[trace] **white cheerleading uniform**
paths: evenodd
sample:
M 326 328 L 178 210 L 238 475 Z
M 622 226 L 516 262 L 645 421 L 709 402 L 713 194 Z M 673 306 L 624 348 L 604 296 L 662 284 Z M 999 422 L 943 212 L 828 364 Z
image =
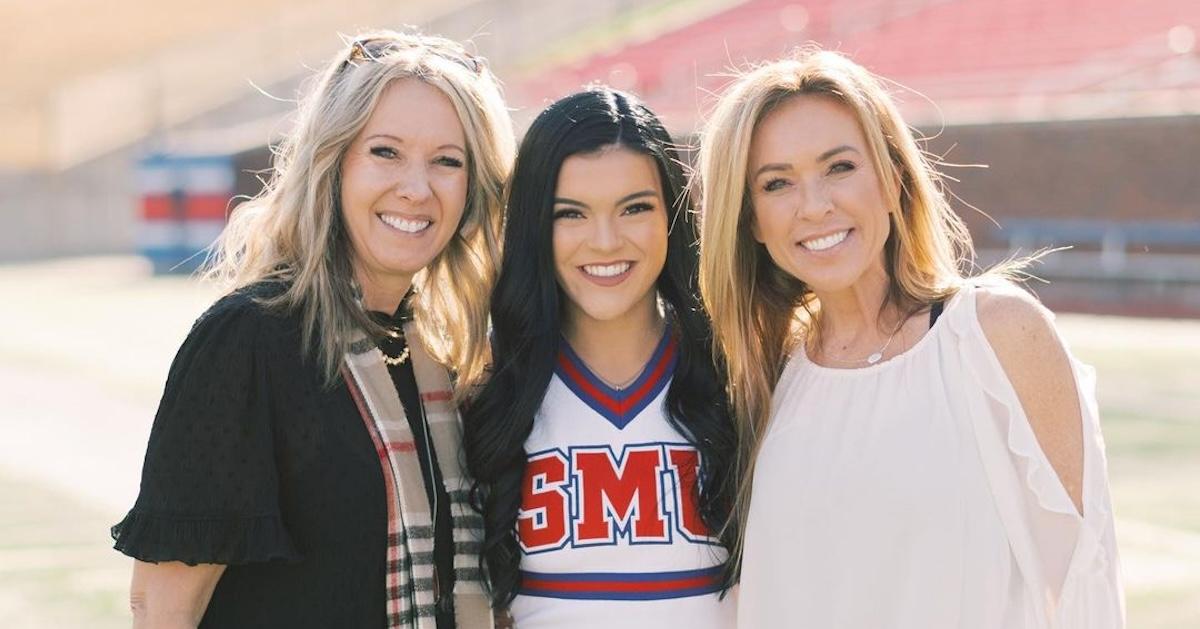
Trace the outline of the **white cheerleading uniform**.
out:
M 627 629 L 673 627 L 700 629 L 733 627 L 736 613 L 731 596 L 719 599 L 721 569 L 727 554 L 698 517 L 696 485 L 699 467 L 698 451 L 667 421 L 665 399 L 677 359 L 677 345 L 668 328 L 641 376 L 632 385 L 616 391 L 592 374 L 565 342 L 526 446 L 527 462 L 517 529 L 522 551 L 520 588 L 510 610 L 517 629 L 560 628 L 609 628 L 618 623 Z

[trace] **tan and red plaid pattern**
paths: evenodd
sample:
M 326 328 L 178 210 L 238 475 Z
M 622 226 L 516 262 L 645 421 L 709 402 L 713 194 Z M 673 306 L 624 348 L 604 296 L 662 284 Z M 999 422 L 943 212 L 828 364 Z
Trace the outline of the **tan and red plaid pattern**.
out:
M 434 535 L 431 510 L 425 490 L 414 438 L 398 394 L 379 349 L 365 339 L 355 344 L 344 360 L 343 375 L 378 452 L 383 471 L 388 502 L 387 568 L 386 572 L 387 628 L 436 629 L 433 554 Z M 484 592 L 478 560 L 483 520 L 468 506 L 468 484 L 460 463 L 461 438 L 460 419 L 453 402 L 448 372 L 427 353 L 413 324 L 404 325 L 415 377 L 444 484 L 450 497 L 453 523 L 455 585 L 453 593 L 457 626 L 461 629 L 492 629 L 494 625 L 488 598 Z

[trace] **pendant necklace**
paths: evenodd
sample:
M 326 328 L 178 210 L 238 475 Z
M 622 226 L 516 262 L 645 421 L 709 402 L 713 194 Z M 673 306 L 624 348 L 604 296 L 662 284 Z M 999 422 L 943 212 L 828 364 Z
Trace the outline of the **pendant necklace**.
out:
M 849 365 L 866 363 L 868 365 L 875 365 L 881 361 L 886 351 L 910 316 L 903 318 L 882 346 L 877 350 L 869 355 L 865 358 L 855 359 L 847 359 L 826 355 L 826 360 L 832 360 L 840 363 Z

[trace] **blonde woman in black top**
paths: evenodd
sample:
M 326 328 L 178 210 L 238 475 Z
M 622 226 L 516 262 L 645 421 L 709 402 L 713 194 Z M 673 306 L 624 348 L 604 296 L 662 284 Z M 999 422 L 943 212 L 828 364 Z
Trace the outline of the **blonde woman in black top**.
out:
M 477 378 L 483 366 L 487 297 L 495 274 L 501 191 L 513 150 L 513 133 L 495 80 L 483 63 L 452 41 L 389 31 L 357 38 L 323 70 L 301 108 L 295 130 L 280 149 L 273 178 L 262 196 L 237 208 L 217 247 L 209 275 L 231 291 L 198 320 L 174 360 L 148 445 L 140 495 L 131 512 L 113 530 L 117 550 L 135 558 L 131 597 L 137 627 L 491 627 L 492 621 L 477 565 L 476 516 L 468 514 L 458 460 L 458 427 L 448 370 L 462 383 Z

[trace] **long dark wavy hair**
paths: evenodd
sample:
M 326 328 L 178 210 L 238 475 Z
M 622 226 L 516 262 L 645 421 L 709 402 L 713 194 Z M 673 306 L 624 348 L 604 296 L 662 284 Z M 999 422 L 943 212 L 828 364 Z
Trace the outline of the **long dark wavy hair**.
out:
M 552 240 L 554 199 L 560 167 L 568 157 L 619 146 L 651 157 L 655 161 L 667 206 L 669 230 L 666 261 L 655 285 L 678 340 L 678 362 L 666 399 L 669 422 L 699 451 L 701 462 L 698 503 L 705 523 L 728 548 L 728 535 L 737 529 L 729 521 L 734 492 L 735 431 L 724 390 L 723 373 L 714 359 L 711 328 L 698 294 L 698 223 L 685 184 L 682 163 L 669 134 L 655 115 L 634 96 L 605 87 L 595 87 L 556 101 L 537 117 L 523 139 L 507 191 L 503 257 L 490 309 L 493 324 L 491 377 L 464 410 L 464 443 L 467 465 L 473 479 L 472 502 L 485 518 L 485 535 L 481 557 L 496 604 L 509 604 L 518 591 L 521 553 L 515 532 L 526 460 L 524 445 L 551 379 L 560 347 L 564 298 L 556 279 Z

